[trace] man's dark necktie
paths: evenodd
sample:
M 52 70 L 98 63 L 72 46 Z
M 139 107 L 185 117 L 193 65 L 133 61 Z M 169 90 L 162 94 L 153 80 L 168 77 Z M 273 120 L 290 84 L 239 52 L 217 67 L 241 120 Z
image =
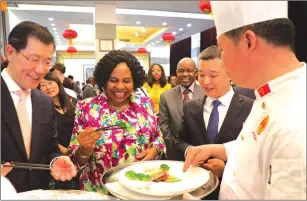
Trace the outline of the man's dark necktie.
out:
M 210 115 L 210 116 L 208 124 L 207 133 L 208 131 L 208 136 L 210 143 L 214 143 L 215 140 L 218 133 L 219 115 L 218 110 L 218 106 L 222 103 L 218 100 L 214 100 L 212 103 L 213 105 L 213 109 Z
M 189 95 L 190 89 L 185 89 L 183 92 L 184 97 L 183 98 L 183 103 L 184 103 L 189 100 L 190 100 Z

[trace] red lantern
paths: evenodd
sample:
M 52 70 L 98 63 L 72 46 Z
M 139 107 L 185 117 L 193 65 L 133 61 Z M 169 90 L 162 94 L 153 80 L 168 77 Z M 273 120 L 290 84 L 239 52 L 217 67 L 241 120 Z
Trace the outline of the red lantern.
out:
M 76 38 L 78 35 L 76 31 L 69 29 L 68 29 L 64 31 L 62 35 L 63 35 L 63 37 L 69 40 L 69 46 L 73 46 L 72 39 Z
M 64 38 L 69 39 L 73 39 L 77 37 L 78 35 L 76 31 L 69 29 L 66 30 L 62 33 L 64 34 L 62 34 Z
M 162 35 L 162 38 L 165 43 L 166 42 L 167 45 L 170 45 L 171 42 L 175 40 L 175 36 L 171 33 L 167 33 L 169 32 L 165 33 Z
M 77 49 L 75 47 L 71 46 L 67 48 L 67 52 L 70 53 L 76 53 L 77 51 Z
M 199 7 L 201 11 L 205 12 L 207 14 L 212 14 L 212 12 L 211 5 L 209 1 L 200 1 L 199 3 Z
M 147 50 L 144 48 L 138 48 L 137 53 L 139 54 L 143 54 L 147 53 Z

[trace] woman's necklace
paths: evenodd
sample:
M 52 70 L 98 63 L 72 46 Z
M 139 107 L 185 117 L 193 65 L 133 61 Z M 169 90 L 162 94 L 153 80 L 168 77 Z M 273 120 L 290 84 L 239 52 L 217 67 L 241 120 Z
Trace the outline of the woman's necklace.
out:
M 109 107 L 116 110 L 121 110 L 125 109 L 129 106 L 129 102 L 127 102 L 124 106 L 120 107 L 116 107 L 111 105 L 110 103 L 109 106 Z

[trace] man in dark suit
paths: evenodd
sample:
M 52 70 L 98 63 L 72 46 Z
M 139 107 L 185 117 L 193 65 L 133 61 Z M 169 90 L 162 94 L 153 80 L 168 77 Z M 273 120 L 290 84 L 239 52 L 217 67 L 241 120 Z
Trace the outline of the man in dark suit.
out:
M 166 145 L 166 158 L 169 160 L 184 160 L 183 155 L 178 153 L 172 146 L 172 142 L 177 132 L 182 119 L 183 113 L 183 103 L 188 100 L 200 97 L 203 93 L 198 85 L 195 84 L 196 74 L 196 65 L 194 61 L 190 58 L 183 58 L 178 62 L 177 69 L 177 79 L 178 85 L 170 90 L 165 92 L 161 95 L 160 102 L 159 125 L 163 134 Z
M 62 157 L 58 147 L 57 134 L 57 126 L 53 101 L 47 96 L 36 88 L 39 84 L 39 80 L 45 76 L 53 65 L 52 57 L 55 47 L 53 37 L 47 28 L 33 22 L 24 21 L 14 27 L 9 35 L 6 53 L 8 65 L 1 73 L 1 161 L 31 163 L 51 165 L 50 170 L 36 170 L 13 168 L 6 176 L 11 182 L 18 192 L 48 188 L 48 181 L 51 174 L 57 180 L 69 180 L 76 175 L 76 168 L 67 155 Z
M 93 97 L 97 95 L 94 89 L 95 83 L 96 85 L 95 78 L 93 77 L 89 77 L 87 81 L 87 85 L 84 87 L 83 92 L 83 99 Z
M 254 100 L 256 99 L 256 97 L 254 91 L 254 90 L 248 88 L 244 88 L 234 85 L 233 88 L 234 91 L 240 94 L 250 98 Z
M 228 76 L 220 61 L 220 53 L 217 46 L 211 46 L 204 50 L 199 56 L 199 68 L 198 75 L 200 86 L 204 92 L 203 96 L 185 103 L 183 108 L 183 121 L 176 137 L 173 145 L 176 149 L 176 151 L 185 156 L 191 146 L 195 146 L 207 144 L 222 144 L 236 139 L 240 132 L 243 126 L 243 124 L 250 112 L 253 104 L 253 100 L 249 98 L 234 92 L 230 84 Z M 205 162 L 202 166 L 208 169 L 221 178 L 225 165 L 224 161 L 213 158 Z M 219 188 L 214 192 L 205 199 L 218 199 Z

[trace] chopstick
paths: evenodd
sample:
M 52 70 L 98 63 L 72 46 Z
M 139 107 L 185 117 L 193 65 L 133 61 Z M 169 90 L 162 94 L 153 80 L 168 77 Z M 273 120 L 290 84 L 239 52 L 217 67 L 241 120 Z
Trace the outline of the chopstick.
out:
M 101 127 L 97 129 L 94 131 L 92 132 L 95 132 L 107 130 L 122 129 L 118 123 L 117 125 L 113 125 L 104 127 Z M 79 130 L 77 133 L 77 135 L 80 135 L 78 134 L 84 130 Z
M 12 162 L 7 162 L 10 163 L 11 164 L 5 164 L 3 163 L 7 163 L 3 161 L 2 160 L 3 167 L 10 167 L 24 169 L 29 169 L 46 170 L 50 170 L 50 166 L 49 165 L 41 164 L 26 163 Z

